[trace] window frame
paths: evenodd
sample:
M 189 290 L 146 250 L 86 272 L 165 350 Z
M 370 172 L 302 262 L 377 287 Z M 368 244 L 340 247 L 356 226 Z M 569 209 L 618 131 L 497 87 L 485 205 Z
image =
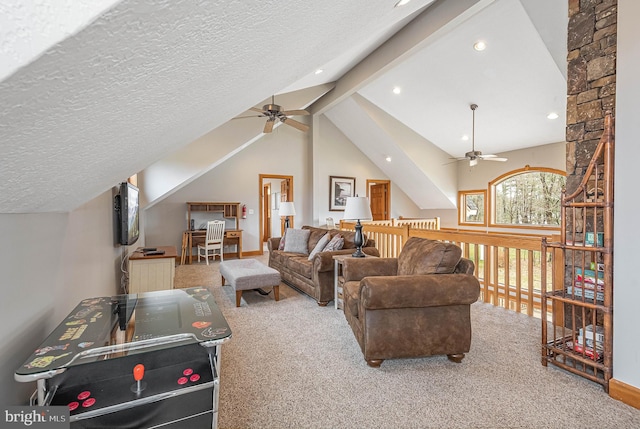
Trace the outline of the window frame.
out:
M 488 187 L 488 226 L 496 228 L 523 229 L 531 229 L 555 231 L 560 231 L 562 225 L 540 225 L 518 224 L 502 224 L 496 223 L 496 215 L 495 210 L 496 206 L 495 201 L 495 185 L 513 176 L 525 173 L 542 172 L 557 174 L 566 177 L 566 172 L 561 170 L 547 167 L 532 167 L 527 165 L 523 168 L 512 170 L 501 175 L 489 182 Z
M 470 190 L 458 191 L 458 224 L 462 226 L 487 226 L 487 190 L 485 189 L 483 190 Z M 466 197 L 469 195 L 482 195 L 483 199 L 483 205 L 484 213 L 483 220 L 478 222 L 471 222 L 466 219 L 466 210 L 463 209 L 466 207 Z

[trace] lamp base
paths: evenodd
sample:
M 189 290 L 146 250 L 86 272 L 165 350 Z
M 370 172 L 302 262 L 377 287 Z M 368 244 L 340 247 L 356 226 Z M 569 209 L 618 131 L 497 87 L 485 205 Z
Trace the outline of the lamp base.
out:
M 356 251 L 352 254 L 352 257 L 365 257 L 365 255 L 362 251 L 362 247 L 364 243 L 362 231 L 362 226 L 359 219 L 358 218 L 355 228 L 354 243 L 356 247 Z
M 352 255 L 352 257 L 362 257 L 362 258 L 366 256 L 365 253 L 362 252 L 361 248 L 357 248 L 355 252 Z

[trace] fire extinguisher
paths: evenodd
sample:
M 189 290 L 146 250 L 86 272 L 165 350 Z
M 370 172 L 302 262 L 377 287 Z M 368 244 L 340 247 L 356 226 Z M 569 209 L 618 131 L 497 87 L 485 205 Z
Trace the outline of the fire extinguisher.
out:
M 246 207 L 247 206 L 243 204 L 242 209 L 242 219 L 246 219 L 247 212 Z

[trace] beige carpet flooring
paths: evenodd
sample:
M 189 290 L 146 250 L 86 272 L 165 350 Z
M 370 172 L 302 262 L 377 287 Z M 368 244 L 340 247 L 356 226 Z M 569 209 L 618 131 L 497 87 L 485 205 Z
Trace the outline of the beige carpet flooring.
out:
M 280 302 L 274 302 L 273 293 L 265 297 L 255 292 L 245 292 L 241 307 L 235 308 L 235 293 L 230 286 L 221 287 L 218 261 L 208 266 L 203 263 L 176 267 L 176 287 L 206 286 L 211 289 L 232 330 L 232 339 L 223 345 L 219 418 L 219 428 L 452 428 L 640 428 L 640 411 L 609 397 L 599 385 L 555 367 L 543 367 L 540 362 L 540 320 L 481 303 L 472 304 L 473 339 L 471 349 L 460 365 L 450 362 L 445 356 L 385 361 L 379 369 L 368 367 L 342 312 L 331 306 L 319 307 L 314 300 L 283 284 L 280 288 Z M 266 255 L 258 259 L 266 263 Z

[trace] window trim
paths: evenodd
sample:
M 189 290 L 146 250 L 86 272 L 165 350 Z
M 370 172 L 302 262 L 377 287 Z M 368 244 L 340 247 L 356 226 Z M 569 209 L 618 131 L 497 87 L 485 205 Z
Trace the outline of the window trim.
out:
M 464 226 L 487 226 L 487 189 L 481 190 L 470 190 L 458 191 L 458 224 Z M 464 203 L 466 195 L 475 195 L 477 194 L 482 194 L 483 198 L 483 204 L 484 214 L 482 222 L 470 222 L 466 221 L 465 214 L 463 209 L 466 205 Z
M 545 225 L 527 225 L 499 224 L 495 222 L 496 217 L 495 210 L 495 185 L 510 177 L 525 173 L 538 172 L 544 172 L 557 174 L 566 177 L 566 172 L 561 170 L 547 167 L 533 167 L 526 165 L 525 167 L 518 169 L 512 170 L 501 175 L 489 182 L 488 187 L 488 226 L 498 228 L 521 229 L 531 229 L 555 231 L 560 231 L 561 227 L 560 225 L 555 226 Z

